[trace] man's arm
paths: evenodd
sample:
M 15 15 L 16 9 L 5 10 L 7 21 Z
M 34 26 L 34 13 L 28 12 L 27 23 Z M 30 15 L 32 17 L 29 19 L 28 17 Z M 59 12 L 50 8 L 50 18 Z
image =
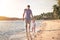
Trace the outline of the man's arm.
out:
M 33 15 L 31 10 L 31 16 L 33 19 Z
M 24 19 L 24 14 L 26 13 L 23 13 L 23 21 Z
M 31 13 L 32 18 L 33 18 L 33 14 Z
M 25 10 L 24 11 L 23 15 L 23 19 L 24 21 Z

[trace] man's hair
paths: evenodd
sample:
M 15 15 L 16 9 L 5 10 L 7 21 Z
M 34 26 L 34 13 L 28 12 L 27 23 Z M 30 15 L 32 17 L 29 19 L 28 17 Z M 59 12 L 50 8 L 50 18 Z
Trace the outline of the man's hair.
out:
M 27 5 L 27 7 L 30 7 L 30 5 Z

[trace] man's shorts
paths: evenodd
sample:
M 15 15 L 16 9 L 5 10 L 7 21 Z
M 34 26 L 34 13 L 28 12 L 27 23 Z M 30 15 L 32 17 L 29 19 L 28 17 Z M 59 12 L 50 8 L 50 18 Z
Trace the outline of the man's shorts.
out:
M 29 19 L 25 18 L 25 22 L 30 24 L 31 23 L 31 19 Z

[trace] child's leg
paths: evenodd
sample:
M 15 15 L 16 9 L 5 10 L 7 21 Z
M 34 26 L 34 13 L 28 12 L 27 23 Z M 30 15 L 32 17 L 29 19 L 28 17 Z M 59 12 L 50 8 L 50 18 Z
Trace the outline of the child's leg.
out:
M 32 27 L 32 32 L 35 33 L 35 27 Z
M 32 33 L 34 30 L 32 26 L 32 28 Z
M 34 28 L 34 34 L 35 32 L 35 26 Z
M 35 34 L 35 27 L 32 27 L 32 38 L 34 38 Z

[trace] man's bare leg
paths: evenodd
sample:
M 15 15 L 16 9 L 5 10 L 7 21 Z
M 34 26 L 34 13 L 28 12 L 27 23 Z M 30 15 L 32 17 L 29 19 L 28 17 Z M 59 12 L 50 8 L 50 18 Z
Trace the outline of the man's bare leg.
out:
M 29 20 L 27 24 L 26 22 L 26 32 L 27 38 L 28 40 L 32 40 L 32 38 L 30 32 L 30 24 Z M 29 25 L 28 26 L 28 24 L 29 24 Z
M 27 40 L 29 40 L 28 31 L 28 26 L 26 22 L 26 32 Z
M 31 27 L 29 22 L 29 34 L 30 40 L 32 40 L 31 34 L 30 31 L 30 27 Z

